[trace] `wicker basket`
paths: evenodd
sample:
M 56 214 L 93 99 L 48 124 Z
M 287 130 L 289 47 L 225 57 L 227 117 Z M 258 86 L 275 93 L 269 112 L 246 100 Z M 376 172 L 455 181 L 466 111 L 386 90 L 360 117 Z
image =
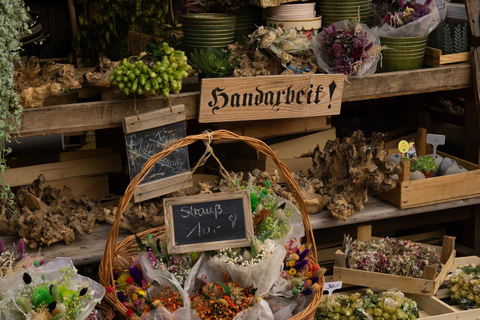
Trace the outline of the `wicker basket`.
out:
M 104 301 L 102 301 L 102 303 L 97 305 L 96 308 L 97 309 L 102 312 L 103 318 L 101 319 L 107 320 L 111 320 L 115 318 L 115 314 L 112 308 Z
M 284 177 L 290 191 L 296 200 L 302 216 L 306 235 L 305 239 L 306 243 L 312 245 L 311 255 L 314 260 L 317 261 L 317 252 L 314 237 L 306 207 L 297 184 L 292 173 L 285 164 L 280 161 L 270 147 L 263 142 L 254 138 L 238 135 L 226 130 L 219 130 L 213 132 L 188 136 L 172 143 L 163 150 L 152 157 L 146 162 L 141 172 L 131 181 L 119 203 L 116 219 L 106 243 L 105 254 L 100 264 L 99 275 L 101 284 L 106 287 L 113 286 L 114 282 L 113 272 L 114 266 L 123 269 L 132 263 L 132 258 L 140 253 L 134 235 L 130 236 L 117 244 L 120 221 L 124 212 L 134 193 L 135 189 L 157 162 L 167 156 L 175 150 L 189 145 L 198 141 L 210 142 L 213 140 L 219 140 L 242 141 L 269 157 L 272 158 L 280 169 Z M 314 296 L 312 302 L 303 310 L 291 318 L 292 320 L 307 319 L 313 319 L 317 307 L 320 302 L 323 293 L 324 277 L 322 276 L 319 281 L 321 288 Z M 115 291 L 112 293 L 107 293 L 105 298 L 112 306 L 116 312 L 124 316 L 126 315 L 127 309 L 118 299 Z M 163 240 L 166 240 L 164 227 L 159 227 L 136 234 L 141 239 L 145 239 L 146 235 L 150 233 L 155 237 L 159 237 Z M 131 319 L 141 319 L 134 315 Z

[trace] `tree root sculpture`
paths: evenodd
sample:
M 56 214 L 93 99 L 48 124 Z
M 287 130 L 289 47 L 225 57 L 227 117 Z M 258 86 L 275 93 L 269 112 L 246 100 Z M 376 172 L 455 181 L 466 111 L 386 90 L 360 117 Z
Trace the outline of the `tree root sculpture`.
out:
M 364 208 L 364 204 L 368 199 L 368 192 L 384 192 L 393 189 L 396 185 L 396 180 L 391 177 L 402 172 L 398 164 L 391 162 L 386 163 L 387 155 L 384 142 L 384 135 L 380 133 L 373 133 L 371 145 L 367 147 L 367 142 L 362 132 L 358 131 L 353 133 L 350 139 L 342 141 L 338 139 L 328 141 L 323 151 L 316 147 L 312 156 L 314 170 L 309 174 L 323 182 L 323 195 L 329 198 L 326 206 L 334 218 L 344 220 Z
M 9 219 L 9 224 L 24 240 L 31 248 L 35 248 L 40 245 L 44 244 L 49 245 L 56 242 L 63 241 L 68 244 L 74 240 L 76 234 L 89 234 L 93 232 L 96 226 L 97 210 L 95 204 L 86 197 L 83 197 L 79 202 L 75 201 L 70 189 L 64 185 L 63 190 L 53 188 L 45 185 L 45 177 L 41 175 L 31 185 L 19 188 L 16 194 L 16 200 L 15 209 L 17 213 Z

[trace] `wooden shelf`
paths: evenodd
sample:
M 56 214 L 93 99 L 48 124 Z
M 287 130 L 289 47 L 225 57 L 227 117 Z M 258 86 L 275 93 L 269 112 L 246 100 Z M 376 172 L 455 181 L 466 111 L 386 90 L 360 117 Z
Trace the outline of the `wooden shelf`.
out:
M 342 226 L 362 223 L 406 216 L 455 208 L 480 204 L 480 197 L 469 199 L 450 202 L 431 205 L 408 209 L 400 209 L 386 202 L 381 201 L 369 195 L 369 199 L 365 206 L 364 210 L 348 218 L 348 221 L 335 220 L 328 211 L 324 210 L 317 214 L 310 215 L 310 219 L 313 230 L 323 229 Z
M 472 86 L 472 75 L 470 63 L 459 63 L 461 64 L 448 65 L 437 68 L 427 68 L 409 71 L 376 74 L 360 78 L 349 78 L 345 85 L 343 102 L 375 99 L 389 97 L 468 88 Z M 121 127 L 123 117 L 134 114 L 134 100 L 110 100 L 59 105 L 24 109 L 22 116 L 22 124 L 18 131 L 22 137 L 88 130 L 92 130 Z M 170 99 L 172 104 L 185 104 L 187 119 L 198 119 L 199 91 L 176 94 L 172 94 Z M 137 110 L 141 113 L 168 107 L 166 100 L 162 97 L 141 97 L 136 100 Z
M 57 257 L 67 257 L 71 259 L 76 266 L 99 263 L 103 257 L 107 238 L 112 226 L 103 222 L 92 234 L 86 235 L 76 235 L 76 240 L 72 243 L 68 245 L 62 242 L 55 243 L 50 246 L 41 248 L 40 253 L 43 254 L 47 262 L 52 260 Z M 19 237 L 15 236 L 2 236 L 3 241 L 7 247 L 19 241 Z M 130 235 L 129 231 L 121 230 L 118 237 L 118 242 Z M 27 247 L 27 252 L 29 252 L 32 257 L 36 257 L 40 249 L 31 249 Z

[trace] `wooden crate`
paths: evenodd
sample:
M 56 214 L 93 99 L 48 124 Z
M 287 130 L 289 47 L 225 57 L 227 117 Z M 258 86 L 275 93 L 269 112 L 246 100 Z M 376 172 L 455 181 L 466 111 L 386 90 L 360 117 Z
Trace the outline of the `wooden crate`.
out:
M 464 52 L 452 54 L 442 54 L 442 50 L 430 47 L 426 47 L 424 58 L 424 64 L 428 66 L 435 67 L 439 67 L 446 64 L 456 63 L 470 61 L 470 56 L 471 56 L 470 52 Z
M 405 173 L 400 175 L 399 180 L 396 187 L 388 192 L 376 194 L 375 197 L 389 202 L 402 209 L 411 208 L 471 198 L 480 196 L 480 164 L 475 164 L 436 150 L 438 154 L 443 157 L 449 157 L 468 170 L 468 172 L 413 181 L 409 181 L 409 161 L 402 161 L 401 164 Z M 420 156 L 430 152 L 430 148 L 426 144 L 426 129 L 421 128 L 418 133 L 415 145 L 417 146 L 417 154 Z M 388 153 L 398 153 L 398 150 L 392 149 Z
M 455 313 L 455 309 L 450 306 L 436 297 L 434 296 L 427 296 L 411 294 L 406 294 L 407 297 L 411 298 L 416 301 L 419 311 L 419 319 L 438 320 L 451 320 L 456 319 L 457 314 Z M 358 292 L 363 293 L 368 289 L 366 288 L 361 288 L 353 290 L 347 288 L 345 292 L 345 290 L 333 293 L 334 294 L 353 294 Z M 377 292 L 381 292 L 382 290 L 372 288 L 372 291 Z M 324 295 L 323 298 L 324 300 L 327 295 Z
M 454 243 L 456 238 L 445 236 L 442 247 L 430 246 L 441 251 L 441 261 L 443 266 L 437 277 L 436 268 L 432 266 L 426 266 L 422 278 L 416 278 L 386 274 L 374 272 L 351 269 L 347 267 L 347 255 L 339 249 L 335 254 L 335 259 L 334 272 L 333 276 L 335 281 L 342 281 L 347 284 L 384 289 L 396 288 L 406 293 L 430 296 L 434 295 L 447 276 L 454 264 L 455 256 Z M 357 239 L 361 241 L 370 241 L 374 239 L 371 235 L 371 226 L 362 226 L 358 228 Z

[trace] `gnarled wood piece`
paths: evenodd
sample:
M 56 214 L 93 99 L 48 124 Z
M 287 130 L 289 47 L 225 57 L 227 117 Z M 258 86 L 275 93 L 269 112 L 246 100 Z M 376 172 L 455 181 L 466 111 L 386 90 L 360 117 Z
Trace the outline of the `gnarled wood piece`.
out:
M 314 169 L 311 173 L 313 177 L 322 181 L 324 185 L 323 192 L 324 196 L 330 197 L 327 208 L 335 219 L 345 220 L 350 216 L 364 209 L 364 203 L 368 200 L 368 192 L 384 192 L 393 189 L 396 185 L 396 180 L 392 178 L 394 174 L 398 174 L 402 171 L 399 165 L 391 162 L 386 163 L 387 153 L 384 142 L 384 135 L 380 133 L 373 133 L 371 145 L 367 146 L 366 139 L 361 131 L 356 131 L 351 137 L 341 142 L 339 139 L 328 141 L 322 152 L 317 145 L 312 156 Z
M 63 190 L 58 189 L 45 185 L 45 177 L 41 175 L 29 186 L 20 187 L 16 194 L 16 200 L 15 209 L 17 214 L 11 216 L 9 220 L 9 224 L 24 240 L 32 249 L 43 244 L 49 245 L 56 242 L 63 241 L 68 244 L 74 240 L 76 234 L 89 234 L 93 232 L 96 226 L 96 222 L 98 211 L 98 207 L 91 201 L 87 197 L 83 197 L 79 202 L 75 201 L 70 189 L 64 185 Z

